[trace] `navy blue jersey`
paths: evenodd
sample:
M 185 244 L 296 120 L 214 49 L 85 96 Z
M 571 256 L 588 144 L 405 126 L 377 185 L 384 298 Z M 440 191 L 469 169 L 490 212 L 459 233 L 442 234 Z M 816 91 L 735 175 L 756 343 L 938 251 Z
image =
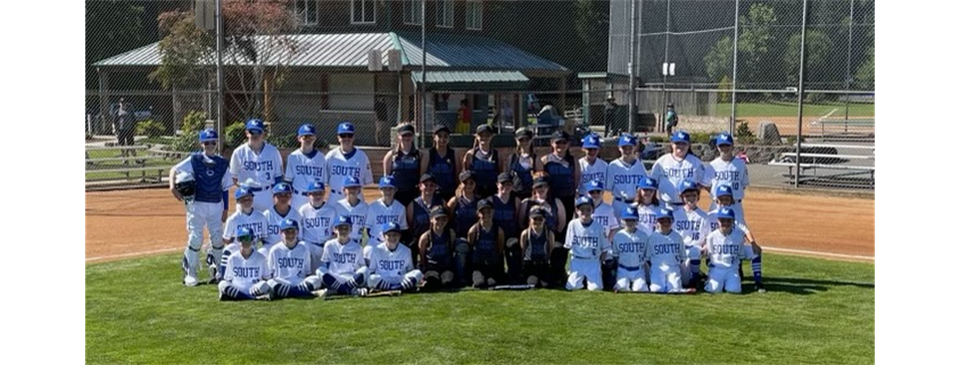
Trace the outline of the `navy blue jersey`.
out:
M 547 180 L 551 194 L 556 197 L 569 197 L 576 196 L 577 184 L 574 180 L 574 173 L 577 163 L 570 154 L 562 158 L 569 163 L 565 166 L 555 161 L 550 161 L 544 164 L 544 169 L 548 175 Z
M 405 154 L 398 150 L 394 151 L 391 176 L 394 176 L 394 183 L 399 192 L 405 192 L 417 189 L 419 183 L 420 173 L 420 155 L 418 150 L 414 149 L 409 153 Z
M 456 196 L 457 206 L 454 212 L 454 228 L 458 237 L 467 237 L 470 227 L 471 227 L 478 222 L 478 218 L 477 207 L 478 199 L 474 198 L 472 201 L 468 201 L 464 196 Z
M 475 173 L 474 177 L 477 187 L 478 195 L 482 198 L 492 195 L 496 188 L 498 169 L 498 164 L 499 160 L 497 150 L 493 148 L 483 159 L 481 156 L 480 148 L 475 146 L 472 160 L 469 169 Z
M 438 235 L 431 230 L 425 253 L 427 264 L 440 266 L 444 267 L 448 266 L 452 263 L 453 253 L 452 247 L 453 243 L 453 237 L 451 237 L 449 229 L 444 229 L 443 234 Z
M 441 156 L 435 148 L 430 148 L 430 161 L 426 171 L 436 179 L 438 187 L 437 193 L 442 196 L 454 196 L 457 186 L 457 180 L 455 176 L 455 152 L 452 148 L 448 148 L 446 156 Z
M 527 243 L 526 248 L 523 254 L 526 261 L 530 261 L 545 262 L 548 257 L 548 235 L 546 229 L 538 236 L 531 228 L 527 237 Z
M 224 158 L 220 156 L 216 156 L 208 157 L 215 163 L 211 164 L 205 163 L 203 153 L 195 153 L 191 155 L 191 166 L 193 170 L 195 180 L 197 184 L 195 196 L 195 201 L 203 202 L 216 203 L 222 202 L 223 192 L 222 180 L 229 166 L 229 162 Z
M 475 263 L 482 262 L 489 262 L 494 261 L 499 257 L 497 254 L 498 227 L 494 223 L 489 230 L 485 230 L 479 223 L 477 226 L 477 237 L 473 249 L 473 260 Z
M 532 198 L 525 199 L 527 203 L 526 207 L 527 211 L 526 212 L 528 217 L 533 208 L 537 206 L 543 207 L 546 211 L 544 215 L 545 223 L 545 228 L 553 230 L 556 234 L 566 227 L 560 227 L 558 220 L 558 208 L 556 204 L 556 200 L 551 198 L 546 201 L 540 201 Z M 525 226 L 528 222 L 524 222 Z
M 516 211 L 515 198 L 511 195 L 506 202 L 502 202 L 499 196 L 493 196 L 491 199 L 493 203 L 494 213 L 494 222 L 503 230 L 505 238 L 517 238 L 519 233 L 519 228 L 518 215 Z
M 418 196 L 411 204 L 413 204 L 413 221 L 409 223 L 409 226 L 413 237 L 419 237 L 430 229 L 430 210 L 438 206 L 442 206 L 441 200 L 434 194 L 433 200 L 429 205 L 424 202 L 422 196 Z
M 536 156 L 529 156 L 529 165 L 526 169 L 521 162 L 520 154 L 515 153 L 510 156 L 509 170 L 515 173 L 519 179 L 519 184 L 515 184 L 513 189 L 518 195 L 529 196 L 532 191 L 532 187 L 534 167 Z

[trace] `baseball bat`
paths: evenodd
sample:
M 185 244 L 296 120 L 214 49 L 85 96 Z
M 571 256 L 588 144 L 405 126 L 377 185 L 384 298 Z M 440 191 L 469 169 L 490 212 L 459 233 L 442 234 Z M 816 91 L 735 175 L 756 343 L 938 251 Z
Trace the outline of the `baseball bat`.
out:
M 500 285 L 494 286 L 489 288 L 489 290 L 527 290 L 535 288 L 535 285 L 531 284 L 517 284 L 515 285 Z

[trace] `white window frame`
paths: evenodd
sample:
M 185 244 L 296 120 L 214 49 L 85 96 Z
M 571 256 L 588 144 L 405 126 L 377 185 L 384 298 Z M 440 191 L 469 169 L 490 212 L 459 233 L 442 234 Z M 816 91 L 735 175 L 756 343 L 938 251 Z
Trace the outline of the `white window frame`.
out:
M 483 4 L 481 0 L 466 0 L 466 29 L 471 30 L 482 30 Z
M 454 28 L 454 19 L 455 15 L 454 10 L 455 5 L 454 0 L 437 0 L 436 15 L 436 27 L 441 28 Z
M 351 0 L 351 24 L 376 24 L 376 7 L 375 0 Z M 356 19 L 356 8 L 359 5 L 361 9 L 360 13 L 362 18 L 366 12 L 364 11 L 367 6 L 373 7 L 373 18 L 369 20 L 365 19 Z
M 425 5 L 423 0 L 403 0 L 403 20 L 404 24 L 409 25 L 422 25 L 423 19 L 420 18 L 423 13 L 421 8 Z
M 297 16 L 302 25 L 307 26 L 312 26 L 318 24 L 319 16 L 319 9 L 318 5 L 317 0 L 295 0 L 295 9 L 297 12 Z M 311 23 L 309 18 L 311 7 L 312 7 L 313 19 Z M 302 4 L 304 11 L 302 12 L 299 10 L 301 5 Z

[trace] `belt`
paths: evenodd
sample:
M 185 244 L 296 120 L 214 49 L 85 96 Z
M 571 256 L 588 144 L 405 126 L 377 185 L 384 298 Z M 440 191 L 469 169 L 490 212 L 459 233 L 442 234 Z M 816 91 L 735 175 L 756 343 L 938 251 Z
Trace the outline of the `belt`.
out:
M 308 242 L 311 244 L 322 248 L 323 246 L 324 248 L 324 244 L 322 243 L 312 242 Z
M 614 197 L 615 200 L 618 201 L 630 204 L 634 203 L 634 199 L 626 199 L 619 197 Z
M 638 266 L 634 267 L 631 267 L 618 264 L 618 267 L 628 271 L 636 271 L 641 269 L 642 268 Z
M 685 204 L 686 203 L 680 202 L 669 202 L 670 205 L 677 206 L 681 206 Z
M 247 189 L 253 192 L 259 192 L 269 190 L 272 188 L 272 185 L 269 185 L 265 187 L 250 187 Z
M 294 190 L 295 194 L 298 195 L 309 197 L 309 193 L 307 192 L 302 192 L 295 189 Z
M 573 256 L 574 259 L 589 260 L 595 260 L 598 258 L 596 257 L 586 257 L 574 255 Z
M 330 191 L 331 194 L 346 195 L 345 192 L 339 191 L 336 190 L 331 188 Z

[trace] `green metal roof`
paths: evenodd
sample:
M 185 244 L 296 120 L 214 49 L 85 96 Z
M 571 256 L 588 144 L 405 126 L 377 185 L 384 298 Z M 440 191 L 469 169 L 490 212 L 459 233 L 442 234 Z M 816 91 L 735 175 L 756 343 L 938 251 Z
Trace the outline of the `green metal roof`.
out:
M 487 90 L 491 91 L 498 90 L 520 90 L 525 89 L 528 85 L 529 79 L 518 71 L 429 71 L 426 73 L 427 83 L 427 90 L 448 91 L 466 90 L 477 91 Z M 420 84 L 422 80 L 420 72 L 413 71 L 411 75 L 414 82 Z

